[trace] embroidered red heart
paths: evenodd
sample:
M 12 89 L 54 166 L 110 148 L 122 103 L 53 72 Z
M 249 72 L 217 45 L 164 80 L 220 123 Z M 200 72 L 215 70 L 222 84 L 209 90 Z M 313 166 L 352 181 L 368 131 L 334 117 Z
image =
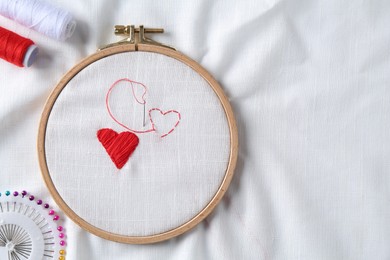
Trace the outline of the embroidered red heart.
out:
M 139 143 L 139 139 L 134 133 L 128 132 L 124 132 L 118 133 L 111 129 L 106 128 L 98 130 L 97 135 L 98 139 L 102 144 L 108 154 L 118 169 L 121 169 L 126 163 L 131 155 L 135 150 Z

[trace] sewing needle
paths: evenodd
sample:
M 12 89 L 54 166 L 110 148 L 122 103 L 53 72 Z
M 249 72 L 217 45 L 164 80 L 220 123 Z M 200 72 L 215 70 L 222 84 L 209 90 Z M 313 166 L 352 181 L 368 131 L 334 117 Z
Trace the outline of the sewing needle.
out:
M 144 109 L 143 114 L 143 127 L 145 127 L 145 123 L 146 125 L 145 120 L 145 107 L 146 101 L 144 101 L 143 106 Z

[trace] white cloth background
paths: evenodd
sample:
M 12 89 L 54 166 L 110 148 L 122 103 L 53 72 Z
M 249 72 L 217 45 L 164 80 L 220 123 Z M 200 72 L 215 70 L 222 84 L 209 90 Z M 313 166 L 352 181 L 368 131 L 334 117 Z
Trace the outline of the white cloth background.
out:
M 341 1 L 337 0 L 317 1 L 163 1 L 53 1 L 72 12 L 78 20 L 78 27 L 73 38 L 62 44 L 1 18 L 0 25 L 32 39 L 41 47 L 40 57 L 32 68 L 23 70 L 1 60 L 0 133 L 1 190 L 29 188 L 32 193 L 48 198 L 48 193 L 39 174 L 36 150 L 36 139 L 38 123 L 45 99 L 60 77 L 78 61 L 104 44 L 115 40 L 111 29 L 114 24 L 130 23 L 164 27 L 168 33 L 154 37 L 176 47 L 206 67 L 223 86 L 231 101 L 237 117 L 240 143 L 239 160 L 234 180 L 223 201 L 205 221 L 187 234 L 166 242 L 147 246 L 125 245 L 107 241 L 86 233 L 70 221 L 66 223 L 68 234 L 68 259 L 311 259 L 388 259 L 390 255 L 390 193 L 389 189 L 390 93 L 389 83 L 390 79 L 390 1 Z

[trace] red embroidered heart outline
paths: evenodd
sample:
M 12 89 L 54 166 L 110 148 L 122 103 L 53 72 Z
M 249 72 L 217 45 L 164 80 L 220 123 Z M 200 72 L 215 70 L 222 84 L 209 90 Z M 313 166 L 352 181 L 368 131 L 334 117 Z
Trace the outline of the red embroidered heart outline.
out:
M 172 128 L 167 132 L 162 134 L 161 137 L 161 138 L 165 137 L 171 133 L 173 132 L 180 122 L 181 118 L 181 114 L 178 111 L 174 110 L 169 110 L 165 112 L 158 108 L 153 108 L 149 110 L 149 118 L 152 125 L 152 129 L 155 131 L 157 131 L 156 126 L 152 118 L 152 113 L 153 111 L 157 111 L 161 113 L 160 114 L 164 116 L 171 113 L 176 113 L 178 117 L 178 119 Z

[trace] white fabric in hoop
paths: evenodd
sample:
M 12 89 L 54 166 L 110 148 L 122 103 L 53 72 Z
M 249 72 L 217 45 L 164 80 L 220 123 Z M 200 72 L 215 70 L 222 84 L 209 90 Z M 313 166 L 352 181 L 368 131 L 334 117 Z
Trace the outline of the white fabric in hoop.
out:
M 192 219 L 209 203 L 221 184 L 228 164 L 230 147 L 230 135 L 227 119 L 221 103 L 209 84 L 193 69 L 177 60 L 161 54 L 141 52 L 132 52 L 113 55 L 95 62 L 84 69 L 69 82 L 56 100 L 48 120 L 45 142 L 46 156 L 49 173 L 57 190 L 62 198 L 77 215 L 94 226 L 112 233 L 128 236 L 145 236 L 163 233 L 179 226 Z M 143 83 L 148 89 L 146 97 L 146 126 L 143 128 L 143 106 L 134 101 L 129 83 L 121 82 L 113 89 L 109 101 L 114 117 L 129 128 L 150 129 L 147 111 L 151 108 L 159 108 L 164 111 L 174 109 L 180 112 L 182 118 L 176 129 L 169 135 L 161 139 L 157 133 L 137 134 L 141 142 L 125 166 L 120 171 L 116 168 L 96 136 L 96 132 L 102 128 L 110 128 L 118 132 L 127 131 L 110 117 L 105 104 L 106 95 L 111 85 L 120 78 L 126 78 Z M 167 125 L 176 119 L 171 116 L 167 116 Z M 140 92 L 137 87 L 134 94 L 139 97 Z

